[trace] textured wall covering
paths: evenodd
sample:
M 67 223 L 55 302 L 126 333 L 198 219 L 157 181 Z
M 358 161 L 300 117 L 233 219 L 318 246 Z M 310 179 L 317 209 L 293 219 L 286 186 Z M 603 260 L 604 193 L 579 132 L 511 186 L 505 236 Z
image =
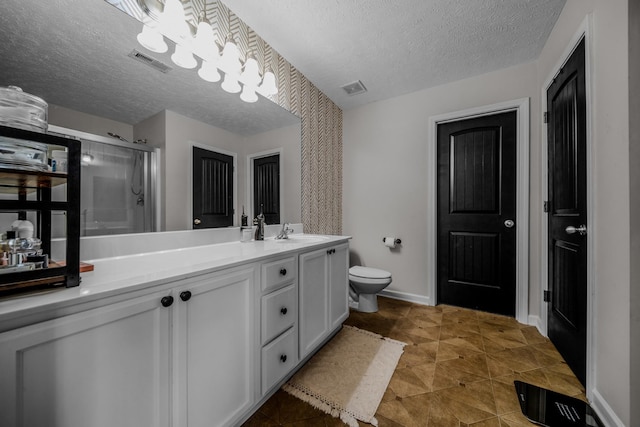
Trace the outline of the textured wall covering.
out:
M 301 118 L 302 130 L 301 140 L 302 216 L 305 233 L 341 234 L 342 230 L 342 110 L 333 103 L 325 94 L 321 92 L 294 67 L 273 49 L 220 1 L 189 0 L 183 1 L 187 18 L 195 25 L 195 18 L 204 6 L 219 43 L 223 45 L 225 36 L 230 32 L 233 34 L 243 60 L 249 52 L 253 51 L 260 66 L 265 71 L 271 69 L 276 75 L 279 93 L 271 99 L 282 107 Z M 106 0 L 110 3 L 138 19 L 143 19 L 136 0 Z

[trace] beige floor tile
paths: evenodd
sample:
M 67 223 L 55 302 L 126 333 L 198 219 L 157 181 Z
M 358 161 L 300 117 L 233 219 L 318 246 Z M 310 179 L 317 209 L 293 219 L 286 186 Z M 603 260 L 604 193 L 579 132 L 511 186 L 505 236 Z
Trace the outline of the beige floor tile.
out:
M 514 318 L 450 306 L 428 307 L 380 297 L 379 302 L 380 310 L 376 313 L 351 312 L 347 324 L 408 343 L 375 415 L 381 427 L 529 427 L 533 426 L 521 413 L 513 382 L 519 380 L 585 400 L 584 389 L 550 341 L 539 333 L 535 327 L 519 324 Z M 322 412 L 280 390 L 272 396 L 242 427 L 273 426 L 337 427 L 344 425 L 340 420 Z

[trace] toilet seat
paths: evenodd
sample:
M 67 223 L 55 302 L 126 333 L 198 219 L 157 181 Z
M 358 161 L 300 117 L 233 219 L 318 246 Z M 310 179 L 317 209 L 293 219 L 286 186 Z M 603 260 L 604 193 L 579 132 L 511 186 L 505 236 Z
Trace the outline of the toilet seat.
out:
M 391 281 L 391 273 L 384 270 L 368 267 L 358 266 L 354 266 L 349 269 L 349 280 L 362 284 L 380 285 L 389 284 Z

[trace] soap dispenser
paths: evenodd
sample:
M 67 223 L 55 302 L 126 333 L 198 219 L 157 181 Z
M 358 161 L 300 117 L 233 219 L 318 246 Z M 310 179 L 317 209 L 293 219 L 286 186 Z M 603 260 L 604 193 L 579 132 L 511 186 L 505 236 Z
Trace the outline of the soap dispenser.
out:
M 262 210 L 263 205 L 261 205 L 261 211 L 259 215 L 255 218 L 254 223 L 256 225 L 256 229 L 254 238 L 256 241 L 263 240 L 264 240 L 264 232 L 265 218 L 263 212 L 263 208 Z

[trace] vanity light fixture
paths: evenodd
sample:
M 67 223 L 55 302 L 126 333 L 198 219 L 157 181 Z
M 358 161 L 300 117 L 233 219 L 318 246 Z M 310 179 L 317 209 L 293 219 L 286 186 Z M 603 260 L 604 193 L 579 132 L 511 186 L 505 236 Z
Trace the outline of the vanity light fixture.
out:
M 82 154 L 81 159 L 82 163 L 90 163 L 92 162 L 94 158 L 93 155 L 92 155 L 87 152 L 86 152 Z
M 177 65 L 189 69 L 194 68 L 199 64 L 194 54 L 202 59 L 198 74 L 204 81 L 217 82 L 221 80 L 220 70 L 226 74 L 220 88 L 230 93 L 241 93 L 240 98 L 246 102 L 256 102 L 258 99 L 257 92 L 266 97 L 278 94 L 275 76 L 270 67 L 261 77 L 258 63 L 252 52 L 248 54 L 243 67 L 241 55 L 232 33 L 227 33 L 221 55 L 211 23 L 206 16 L 206 0 L 198 16 L 195 38 L 192 34 L 191 25 L 187 22 L 182 0 L 165 0 L 162 12 L 155 15 L 150 8 L 144 9 L 150 19 L 143 27 L 142 31 L 137 37 L 140 44 L 151 51 L 161 53 L 166 52 L 168 48 L 163 36 L 175 42 L 175 50 L 170 59 Z M 142 4 L 147 0 L 138 0 Z

